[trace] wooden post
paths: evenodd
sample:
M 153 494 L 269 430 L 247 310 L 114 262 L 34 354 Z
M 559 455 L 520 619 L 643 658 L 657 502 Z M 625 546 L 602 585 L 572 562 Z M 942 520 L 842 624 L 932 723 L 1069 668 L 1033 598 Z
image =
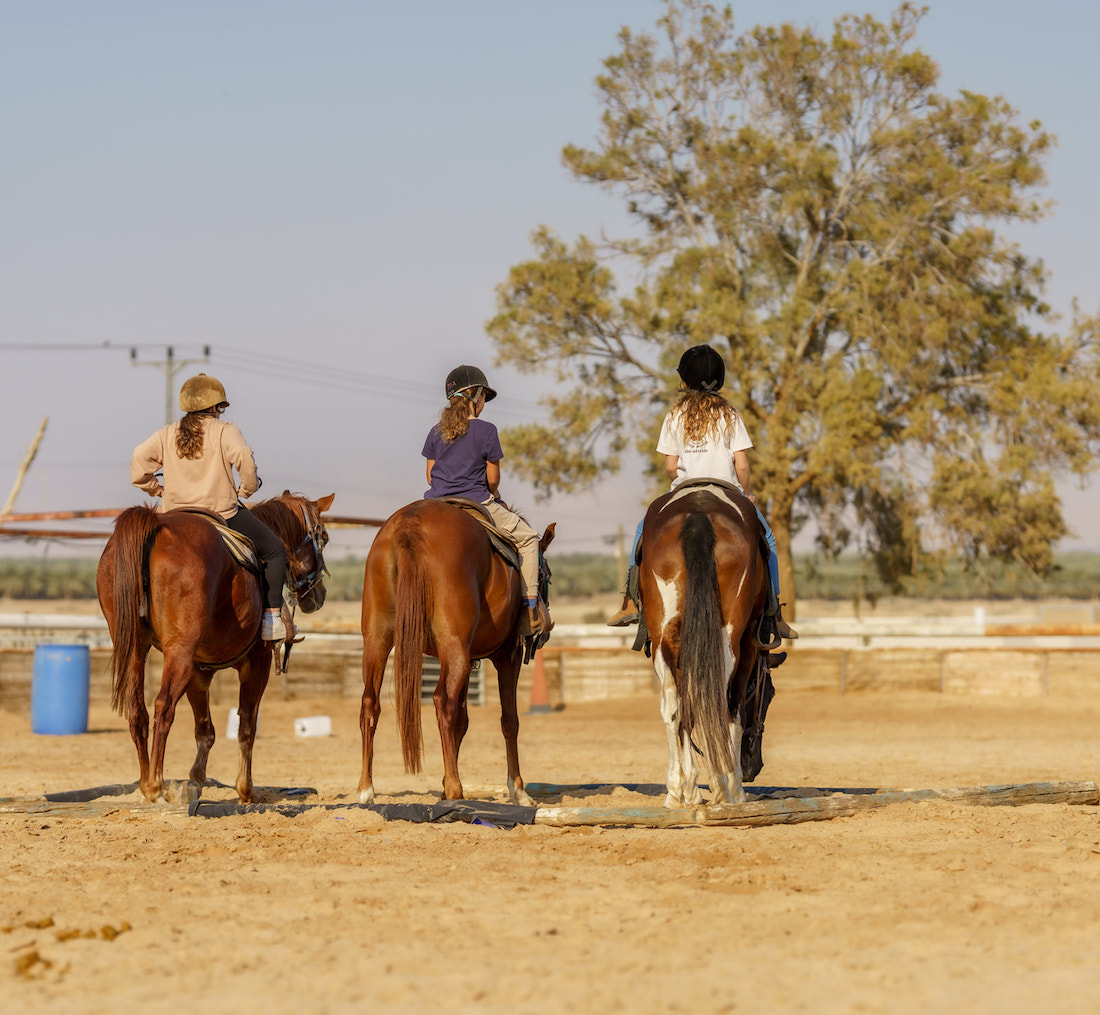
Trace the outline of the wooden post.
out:
M 3 507 L 0 511 L 0 516 L 9 514 L 24 480 L 26 474 L 36 455 L 39 445 L 47 427 L 48 417 L 43 417 L 37 432 L 28 449 L 18 470 L 14 484 Z

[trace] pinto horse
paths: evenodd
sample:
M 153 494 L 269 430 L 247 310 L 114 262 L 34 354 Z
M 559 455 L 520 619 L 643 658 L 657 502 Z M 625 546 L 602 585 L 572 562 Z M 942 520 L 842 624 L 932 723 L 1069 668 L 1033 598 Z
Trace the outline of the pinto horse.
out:
M 652 502 L 644 521 L 639 574 L 645 621 L 651 637 L 654 668 L 661 686 L 660 707 L 668 738 L 667 808 L 701 803 L 693 751 L 698 743 L 710 771 L 713 802 L 745 802 L 742 780 L 751 781 L 762 767 L 761 746 L 764 716 L 774 692 L 757 631 L 767 604 L 767 563 L 761 552 L 759 523 L 753 504 L 731 485 L 717 483 L 684 485 Z
M 216 737 L 209 707 L 209 687 L 216 669 L 231 667 L 239 671 L 239 765 L 236 787 L 241 803 L 253 801 L 252 756 L 260 700 L 270 675 L 273 645 L 258 639 L 264 604 L 259 577 L 236 561 L 209 516 L 183 509 L 161 513 L 146 504 L 120 513 L 96 571 L 98 597 L 112 637 L 113 705 L 127 720 L 138 755 L 141 793 L 150 802 L 164 796 L 163 766 L 166 743 L 180 698 L 186 693 L 194 714 L 197 751 L 185 794 L 190 801 L 198 798 L 206 780 L 207 759 Z M 288 563 L 287 585 L 305 613 L 318 610 L 325 600 L 323 548 L 328 539 L 320 514 L 332 505 L 333 494 L 316 501 L 288 492 L 250 508 L 284 542 Z M 149 716 L 145 700 L 145 664 L 151 646 L 163 652 L 163 677 L 154 708 L 152 751 L 148 745 Z
M 503 733 L 507 759 L 507 790 L 513 803 L 532 805 L 519 770 L 517 688 L 524 647 L 517 630 L 523 607 L 518 571 L 493 550 L 485 526 L 464 509 L 442 500 L 419 500 L 395 512 L 379 530 L 366 559 L 362 611 L 364 688 L 360 716 L 363 756 L 358 792 L 361 804 L 375 800 L 372 769 L 374 742 L 380 711 L 380 692 L 388 655 L 394 650 L 394 680 L 399 733 L 406 772 L 419 773 L 422 759 L 421 676 L 423 654 L 440 660 L 440 676 L 433 698 L 444 759 L 443 799 L 463 799 L 463 789 L 458 770 L 458 754 L 468 726 L 467 694 L 471 660 L 489 658 L 497 669 Z M 544 597 L 550 574 L 541 555 L 553 538 L 555 525 L 550 524 L 540 540 L 540 589 Z

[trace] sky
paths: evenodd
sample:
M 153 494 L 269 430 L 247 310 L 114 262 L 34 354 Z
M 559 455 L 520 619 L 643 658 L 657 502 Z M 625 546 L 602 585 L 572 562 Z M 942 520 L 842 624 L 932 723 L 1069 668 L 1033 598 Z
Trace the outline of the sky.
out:
M 334 514 L 381 519 L 424 492 L 423 438 L 443 405 L 443 378 L 458 363 L 480 364 L 500 394 L 484 415 L 502 428 L 542 417 L 538 399 L 553 383 L 496 366 L 484 327 L 510 266 L 531 256 L 530 232 L 545 223 L 565 239 L 626 231 L 620 199 L 572 179 L 560 163 L 562 146 L 593 142 L 601 113 L 594 81 L 622 26 L 651 31 L 664 5 L 654 0 L 310 0 L 189 0 L 187 4 L 123 0 L 0 0 L 0 501 L 5 497 L 42 418 L 47 432 L 12 510 L 23 512 L 126 507 L 143 499 L 128 483 L 131 449 L 160 425 L 184 378 L 202 369 L 224 382 L 235 421 L 254 450 L 267 497 L 287 488 L 316 497 L 335 491 Z M 1100 5 L 1068 0 L 938 0 L 922 23 L 917 44 L 941 65 L 940 91 L 1004 95 L 1025 122 L 1037 118 L 1060 139 L 1047 165 L 1052 216 L 1013 235 L 1052 273 L 1047 295 L 1056 310 L 1097 312 L 1095 238 L 1100 232 L 1095 111 L 1100 89 Z M 557 521 L 556 552 L 609 551 L 621 526 L 629 541 L 648 491 L 639 460 L 589 493 L 536 501 L 530 488 L 509 475 L 506 447 L 501 491 L 538 529 Z M 788 20 L 825 30 L 844 11 L 890 16 L 894 3 L 816 0 L 733 3 L 738 30 Z M 1092 527 L 1096 489 L 1059 485 L 1073 536 L 1061 549 L 1100 548 Z M 99 552 L 99 544 L 6 541 L 0 552 L 25 555 Z M 332 552 L 365 554 L 374 529 L 334 530 Z M 166 392 L 168 348 L 176 370 Z

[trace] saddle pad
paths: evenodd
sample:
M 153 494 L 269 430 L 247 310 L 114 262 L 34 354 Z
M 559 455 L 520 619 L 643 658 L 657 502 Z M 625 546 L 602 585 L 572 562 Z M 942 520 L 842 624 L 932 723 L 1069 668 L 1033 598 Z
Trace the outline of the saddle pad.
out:
M 484 506 L 475 501 L 464 498 L 452 497 L 439 498 L 467 512 L 484 527 L 494 550 L 511 566 L 519 571 L 521 567 L 520 555 L 516 546 L 509 535 L 495 526 L 489 513 Z
M 209 520 L 218 531 L 231 555 L 240 566 L 258 575 L 262 574 L 262 566 L 251 540 L 225 525 L 220 516 L 202 510 L 184 509 L 189 513 L 201 515 Z

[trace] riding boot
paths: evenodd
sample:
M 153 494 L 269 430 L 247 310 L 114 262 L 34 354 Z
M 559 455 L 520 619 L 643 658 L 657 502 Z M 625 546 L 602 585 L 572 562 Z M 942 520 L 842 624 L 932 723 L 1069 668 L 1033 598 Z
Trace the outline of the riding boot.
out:
M 522 638 L 534 636 L 544 636 L 542 640 L 548 637 L 554 625 L 550 617 L 547 605 L 540 597 L 537 601 L 535 608 L 525 605 L 520 617 L 518 632 Z
M 767 657 L 768 667 L 770 669 L 774 669 L 781 665 L 787 658 L 787 652 L 779 652 L 777 653 L 768 653 Z
M 798 633 L 786 623 L 782 616 L 782 604 L 778 604 L 775 616 L 775 623 L 776 629 L 781 638 L 788 640 L 794 640 L 799 637 Z
M 637 603 L 637 565 L 632 564 L 629 569 L 621 607 L 607 622 L 606 626 L 613 627 L 625 627 L 639 623 L 639 607 Z

